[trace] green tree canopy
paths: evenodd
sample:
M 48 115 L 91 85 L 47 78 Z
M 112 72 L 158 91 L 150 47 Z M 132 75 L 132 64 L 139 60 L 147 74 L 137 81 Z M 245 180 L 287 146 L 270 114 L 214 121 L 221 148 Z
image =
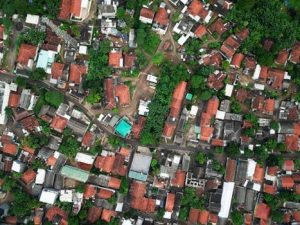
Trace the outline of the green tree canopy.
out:
M 48 91 L 47 93 L 46 91 L 45 98 L 46 102 L 50 105 L 56 108 L 58 108 L 60 104 L 64 102 L 64 95 L 59 92 L 55 91 Z

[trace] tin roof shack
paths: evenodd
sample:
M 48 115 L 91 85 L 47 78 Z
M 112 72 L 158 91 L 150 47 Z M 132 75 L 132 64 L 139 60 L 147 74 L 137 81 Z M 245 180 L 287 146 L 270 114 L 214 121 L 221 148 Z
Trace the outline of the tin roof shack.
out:
M 88 179 L 89 177 L 89 172 L 83 170 L 76 167 L 68 166 L 70 165 L 66 165 L 61 169 L 60 174 L 68 178 L 73 179 L 77 181 L 85 183 Z

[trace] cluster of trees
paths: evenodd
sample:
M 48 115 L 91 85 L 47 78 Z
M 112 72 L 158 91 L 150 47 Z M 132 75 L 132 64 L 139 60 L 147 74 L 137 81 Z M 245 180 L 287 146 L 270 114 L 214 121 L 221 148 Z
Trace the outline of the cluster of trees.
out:
M 46 36 L 45 32 L 42 32 L 36 29 L 33 28 L 23 33 L 17 38 L 17 43 L 16 41 L 17 46 L 18 46 L 23 43 L 35 45 L 35 46 L 43 42 Z
M 23 147 L 29 147 L 35 149 L 39 148 L 47 144 L 48 142 L 48 137 L 46 135 L 42 134 L 34 134 L 32 133 L 22 139 L 21 143 Z
M 143 49 L 146 53 L 153 55 L 156 51 L 157 48 L 160 43 L 160 39 L 158 35 L 153 31 L 152 31 L 150 26 L 146 25 L 147 24 L 140 23 L 140 24 L 136 31 L 136 40 L 138 47 L 139 48 Z
M 237 29 L 240 29 L 244 27 L 248 27 L 250 31 L 250 36 L 243 44 L 242 49 L 244 53 L 250 52 L 254 53 L 258 58 L 258 63 L 265 65 L 271 65 L 274 61 L 274 59 L 278 51 L 291 46 L 300 36 L 300 20 L 295 20 L 287 11 L 283 1 L 279 0 L 238 0 L 233 9 L 229 13 L 227 18 L 237 24 Z M 267 52 L 262 46 L 265 39 L 273 40 L 274 44 L 270 52 Z
M 39 97 L 37 102 L 34 108 L 35 115 L 36 114 L 38 114 L 43 106 L 43 105 L 48 104 L 53 107 L 58 108 L 60 104 L 64 102 L 64 95 L 59 92 L 52 91 L 48 91 L 44 89 L 42 89 L 41 91 L 40 89 Z
M 154 144 L 159 142 L 162 133 L 165 120 L 169 111 L 169 106 L 174 89 L 180 81 L 189 80 L 189 74 L 185 67 L 181 64 L 175 65 L 170 62 L 166 61 L 161 66 L 160 72 L 161 76 L 160 77 L 160 81 L 156 89 L 156 93 L 154 97 L 149 105 L 149 114 L 144 128 L 141 134 L 141 143 L 145 145 Z
M 80 148 L 80 144 L 79 143 L 76 139 L 74 135 L 70 129 L 68 128 L 66 128 L 63 133 L 63 137 L 62 142 L 59 148 L 59 151 L 64 154 L 69 158 L 75 158 L 76 155 Z
M 184 189 L 183 197 L 181 202 L 181 206 L 179 215 L 179 219 L 182 220 L 186 220 L 188 216 L 190 209 L 191 208 L 200 209 L 204 209 L 204 198 L 197 196 L 196 190 L 197 189 L 188 187 Z
M 89 54 L 89 64 L 88 73 L 83 83 L 83 88 L 90 91 L 86 99 L 89 103 L 93 104 L 100 101 L 103 96 L 103 79 L 107 76 L 111 74 L 112 70 L 108 65 L 108 55 L 110 51 L 110 42 L 109 40 L 105 40 L 100 43 L 98 50 L 90 49 Z

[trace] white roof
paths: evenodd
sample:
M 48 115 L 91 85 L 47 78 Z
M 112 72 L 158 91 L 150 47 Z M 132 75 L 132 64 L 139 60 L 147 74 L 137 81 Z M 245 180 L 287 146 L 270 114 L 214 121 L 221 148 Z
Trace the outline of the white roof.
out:
M 177 41 L 179 45 L 183 45 L 188 39 L 190 36 L 191 35 L 183 35 L 177 40 L 179 41 Z
M 253 159 L 248 159 L 247 173 L 247 177 L 252 178 L 255 171 L 256 165 L 257 164 L 256 161 L 252 160 Z
M 14 160 L 12 166 L 12 171 L 20 173 L 24 168 L 23 163 L 22 163 L 19 161 Z
M 147 77 L 147 81 L 154 82 L 152 83 L 157 83 L 158 82 L 157 77 L 150 74 L 148 74 Z
M 79 47 L 79 54 L 81 54 L 86 55 L 87 53 L 87 46 L 81 45 Z
M 198 110 L 198 106 L 194 105 L 193 104 L 190 111 L 190 115 L 195 116 L 197 115 Z
M 25 23 L 26 22 L 28 24 L 38 25 L 39 23 L 39 16 L 37 15 L 27 14 L 26 19 Z
M 216 119 L 224 120 L 226 113 L 227 112 L 223 111 L 217 110 L 216 117 Z
M 261 66 L 258 64 L 257 64 L 253 75 L 252 78 L 253 80 L 257 80 L 259 77 L 259 75 L 261 70 Z
M 75 161 L 87 164 L 93 164 L 94 160 L 95 160 L 95 156 L 79 152 L 79 153 L 76 154 Z
M 291 80 L 291 76 L 287 73 L 289 72 L 285 72 L 284 75 L 284 79 L 287 80 Z
M 254 85 L 254 89 L 259 90 L 264 90 L 265 89 L 265 85 L 256 83 Z
M 181 158 L 181 156 L 179 155 L 174 155 L 173 159 L 173 163 L 179 165 Z
M 172 212 L 165 211 L 163 218 L 167 219 L 171 219 Z
M 123 208 L 123 203 L 118 202 L 116 206 L 115 211 L 120 212 L 122 212 Z
M 230 97 L 231 97 L 233 92 L 234 86 L 230 84 L 226 84 L 225 91 L 225 96 Z
M 134 225 L 135 224 L 134 221 L 133 221 L 129 219 L 125 219 L 122 223 L 122 225 Z
M 58 196 L 58 191 L 54 190 L 55 189 L 50 189 L 44 188 L 41 193 L 39 201 L 44 203 L 53 205 L 55 202 Z
M 233 194 L 234 186 L 234 182 L 224 182 L 222 194 L 221 203 L 221 208 L 218 214 L 219 217 L 224 218 L 228 218 L 231 206 L 231 202 Z
M 39 168 L 37 171 L 37 173 L 35 181 L 36 184 L 43 184 L 45 180 L 46 170 L 44 169 Z
M 73 200 L 72 201 L 73 197 L 73 192 L 75 191 L 71 190 L 61 190 L 60 192 L 60 196 L 59 200 L 62 202 L 72 202 Z

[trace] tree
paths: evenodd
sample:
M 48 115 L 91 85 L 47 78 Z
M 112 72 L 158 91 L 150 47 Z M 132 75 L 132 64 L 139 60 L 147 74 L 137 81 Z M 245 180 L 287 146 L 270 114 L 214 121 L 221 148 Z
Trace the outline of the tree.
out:
M 69 158 L 75 158 L 76 155 L 80 147 L 80 144 L 79 144 L 74 136 L 75 135 L 66 135 L 64 134 L 62 142 L 59 148 L 59 151 L 64 154 Z
M 42 68 L 37 68 L 33 70 L 30 75 L 30 78 L 34 80 L 41 80 L 45 79 L 47 75 L 44 69 Z
M 118 7 L 116 16 L 117 16 L 118 19 L 124 19 L 126 14 L 126 12 L 124 8 L 125 7 Z
M 206 161 L 206 157 L 205 153 L 199 152 L 198 152 L 196 156 L 196 160 L 202 167 L 204 165 Z
M 279 210 L 272 210 L 271 213 L 271 217 L 273 222 L 281 223 L 283 221 L 284 213 Z
M 194 89 L 198 89 L 203 87 L 205 82 L 205 80 L 203 76 L 199 75 L 193 75 L 191 79 L 191 87 Z
M 271 154 L 267 157 L 266 162 L 267 166 L 271 167 L 273 166 L 277 166 L 281 168 L 284 162 L 284 159 L 282 155 L 277 155 Z
M 47 93 L 46 91 L 45 97 L 45 101 L 50 105 L 56 108 L 58 108 L 60 104 L 64 102 L 64 95 L 59 92 L 53 91 L 48 91 Z
M 100 93 L 96 92 L 98 91 L 94 89 L 92 89 L 86 98 L 86 100 L 89 104 L 93 104 L 98 103 L 101 99 Z
M 4 190 L 2 191 L 9 192 L 17 186 L 17 183 L 15 179 L 10 176 L 9 177 L 8 175 L 4 177 L 4 181 L 2 187 L 0 187 Z
M 273 120 L 270 122 L 270 128 L 276 131 L 280 130 L 279 129 L 279 123 L 277 121 Z
M 164 54 L 162 52 L 158 52 L 160 53 L 155 54 L 152 59 L 153 64 L 157 66 L 161 65 L 164 60 Z
M 232 101 L 231 102 L 231 106 L 230 104 L 231 110 L 234 114 L 235 113 L 240 113 L 242 109 L 240 103 L 235 100 L 234 100 Z
M 14 200 L 12 204 L 10 209 L 13 216 L 14 215 L 19 217 L 23 217 L 30 214 L 32 210 L 33 209 L 39 207 L 40 204 L 36 198 L 33 198 L 30 196 L 25 192 L 20 190 L 17 190 L 13 192 Z
M 225 168 L 221 163 L 216 160 L 213 160 L 212 162 L 212 166 L 213 170 L 221 174 L 224 174 L 225 172 Z
M 123 194 L 127 194 L 129 189 L 129 183 L 127 178 L 126 177 L 122 177 L 121 180 L 120 193 Z
M 209 91 L 203 91 L 200 95 L 200 99 L 204 101 L 206 101 L 212 98 L 212 93 Z
M 230 157 L 238 157 L 240 154 L 240 150 L 238 144 L 237 144 L 233 142 L 229 143 L 225 148 L 225 153 Z
M 18 76 L 15 81 L 16 84 L 20 87 L 25 88 L 26 86 L 26 79 L 24 77 Z
M 295 168 L 296 170 L 300 170 L 300 158 L 296 158 L 295 161 Z
M 48 142 L 48 137 L 43 134 L 36 134 L 32 133 L 27 136 L 24 137 L 21 141 L 21 146 L 23 147 L 27 147 L 35 149 L 39 148 L 47 144 Z
M 13 117 L 13 112 L 12 108 L 8 107 L 6 107 L 5 110 L 5 114 L 7 117 L 9 119 Z
M 231 214 L 231 218 L 233 225 L 242 225 L 244 222 L 244 218 L 241 212 L 236 210 L 234 210 Z
M 180 19 L 181 17 L 181 13 L 178 11 L 176 11 L 172 14 L 171 19 L 173 23 L 177 23 Z

